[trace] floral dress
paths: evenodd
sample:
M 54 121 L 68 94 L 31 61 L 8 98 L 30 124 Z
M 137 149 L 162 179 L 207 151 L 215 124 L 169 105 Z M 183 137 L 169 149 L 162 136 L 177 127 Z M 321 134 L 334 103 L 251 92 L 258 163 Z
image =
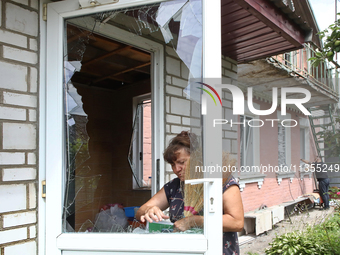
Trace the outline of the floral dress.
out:
M 175 178 L 169 182 L 164 185 L 164 189 L 169 205 L 169 214 L 171 222 L 174 222 L 183 218 L 184 216 L 184 206 L 183 195 L 182 191 L 181 182 L 179 178 Z M 223 255 L 240 255 L 239 251 L 238 236 L 236 232 L 223 232 Z M 232 176 L 223 186 L 223 192 L 225 192 L 230 186 L 235 185 L 239 186 L 235 179 Z

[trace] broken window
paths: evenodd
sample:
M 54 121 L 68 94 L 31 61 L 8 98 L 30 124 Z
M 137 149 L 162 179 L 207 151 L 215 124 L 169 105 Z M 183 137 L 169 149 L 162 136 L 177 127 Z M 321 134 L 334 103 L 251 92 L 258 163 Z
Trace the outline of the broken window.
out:
M 152 119 L 152 109 L 159 107 L 153 101 L 143 100 L 134 110 L 132 102 L 133 98 L 152 93 L 157 86 L 153 79 L 153 54 L 152 50 L 134 46 L 133 40 L 151 40 L 162 44 L 167 50 L 172 49 L 172 53 L 167 53 L 164 70 L 177 69 L 176 62 L 181 66 L 179 73 L 173 75 L 189 85 L 192 78 L 202 78 L 202 19 L 201 0 L 178 0 L 155 4 L 100 13 L 65 20 L 64 59 L 64 88 L 65 144 L 65 172 L 64 176 L 65 186 L 63 216 L 63 232 L 131 232 L 138 228 L 144 231 L 145 226 L 136 223 L 133 217 L 136 208 L 150 199 L 150 190 L 134 190 L 132 182 L 133 177 L 138 187 L 149 187 L 153 171 L 149 166 L 145 165 L 146 161 L 156 162 L 150 151 L 150 147 L 154 142 L 143 131 L 155 121 L 165 121 Z M 186 127 L 182 130 L 189 130 L 196 135 L 197 148 L 201 148 L 202 131 L 200 125 L 201 120 L 200 107 L 200 97 L 196 98 L 188 92 L 186 96 L 179 97 L 187 106 L 181 120 Z M 195 156 L 197 161 L 202 162 L 202 149 L 197 149 Z M 197 196 L 203 196 L 203 185 L 197 185 Z M 123 33 L 129 43 L 122 39 L 115 39 Z M 135 148 L 149 146 L 139 151 Z M 149 130 L 154 134 L 155 130 Z

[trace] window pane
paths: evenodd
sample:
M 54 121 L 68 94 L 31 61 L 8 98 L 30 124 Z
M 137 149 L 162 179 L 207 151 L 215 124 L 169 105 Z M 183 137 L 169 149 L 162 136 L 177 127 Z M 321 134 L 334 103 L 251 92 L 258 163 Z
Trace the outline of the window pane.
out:
M 283 126 L 279 123 L 278 126 L 278 162 L 279 166 L 283 165 L 283 166 L 287 165 L 286 160 L 286 138 L 285 127 Z
M 240 121 L 242 124 L 245 120 L 245 125 L 240 125 L 240 139 L 241 137 L 240 146 L 240 150 L 241 154 L 240 156 L 241 162 L 241 166 L 253 166 L 254 162 L 254 146 L 253 127 L 249 126 L 248 123 L 253 118 L 246 116 L 240 116 Z
M 65 185 L 63 223 L 63 232 L 130 232 L 139 227 L 144 230 L 144 226 L 134 221 L 134 207 L 140 206 L 151 198 L 150 190 L 133 190 L 132 179 L 135 178 L 141 187 L 149 185 L 149 178 L 154 171 L 151 166 L 152 159 L 151 148 L 153 144 L 151 125 L 153 121 L 151 114 L 151 104 L 144 104 L 133 118 L 132 98 L 152 92 L 152 53 L 116 39 L 113 30 L 118 28 L 122 31 L 132 34 L 136 40 L 150 39 L 162 43 L 166 49 L 167 54 L 164 70 L 169 72 L 181 82 L 180 86 L 188 84 L 187 92 L 192 90 L 189 83 L 193 79 L 201 79 L 202 71 L 202 26 L 201 1 L 196 0 L 188 1 L 180 0 L 101 13 L 70 19 L 65 22 L 64 56 L 65 152 Z M 179 118 L 184 130 L 189 130 L 197 136 L 197 159 L 202 160 L 201 137 L 202 139 L 200 98 L 188 93 L 184 95 L 181 91 L 181 95 L 175 96 L 171 104 L 174 108 L 179 101 L 187 107 L 177 107 L 173 115 Z M 180 68 L 178 72 L 173 71 L 176 62 Z M 178 128 L 174 127 L 171 135 L 179 132 Z M 132 172 L 129 162 L 133 164 L 136 171 Z M 138 142 L 138 148 L 130 145 Z M 177 83 L 176 92 L 180 88 Z
M 128 160 L 134 177 L 134 180 L 137 186 L 133 188 L 146 188 L 150 189 L 151 187 L 152 170 L 151 139 L 152 135 L 151 130 L 152 119 L 151 118 L 151 100 L 142 100 L 137 106 L 133 125 L 133 129 L 128 156 Z
M 305 159 L 306 159 L 305 146 L 306 146 L 305 137 L 305 129 L 301 128 L 300 131 L 300 158 Z
M 152 142 L 151 123 L 151 99 L 150 101 L 143 104 L 143 158 L 142 156 L 143 162 L 143 185 L 150 188 L 151 187 L 152 169 L 152 156 L 151 152 L 152 152 L 151 148 Z

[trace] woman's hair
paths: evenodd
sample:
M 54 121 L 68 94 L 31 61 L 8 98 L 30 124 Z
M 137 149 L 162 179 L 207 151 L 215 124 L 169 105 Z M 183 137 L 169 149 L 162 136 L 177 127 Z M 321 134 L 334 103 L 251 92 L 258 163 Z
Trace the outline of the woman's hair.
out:
M 187 131 L 182 131 L 182 132 L 172 139 L 171 139 L 169 144 L 163 154 L 164 160 L 170 164 L 171 164 L 175 161 L 176 161 L 178 153 L 179 150 L 183 149 L 189 154 L 191 153 L 189 152 L 194 150 L 198 147 L 198 143 L 196 135 Z

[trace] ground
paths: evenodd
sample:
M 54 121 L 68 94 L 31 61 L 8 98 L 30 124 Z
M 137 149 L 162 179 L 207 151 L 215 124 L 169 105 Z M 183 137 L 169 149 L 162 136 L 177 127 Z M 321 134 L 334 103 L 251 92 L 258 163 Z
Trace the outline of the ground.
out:
M 240 255 L 256 254 L 261 255 L 265 255 L 265 250 L 269 245 L 269 244 L 275 236 L 296 230 L 304 229 L 307 224 L 312 225 L 320 223 L 323 221 L 333 213 L 334 209 L 333 210 L 332 206 L 330 210 L 322 210 L 322 211 L 317 208 L 308 210 L 307 212 L 292 215 L 291 218 L 292 223 L 287 219 L 275 225 L 275 228 L 265 233 L 258 236 L 251 241 L 244 244 L 240 245 Z

